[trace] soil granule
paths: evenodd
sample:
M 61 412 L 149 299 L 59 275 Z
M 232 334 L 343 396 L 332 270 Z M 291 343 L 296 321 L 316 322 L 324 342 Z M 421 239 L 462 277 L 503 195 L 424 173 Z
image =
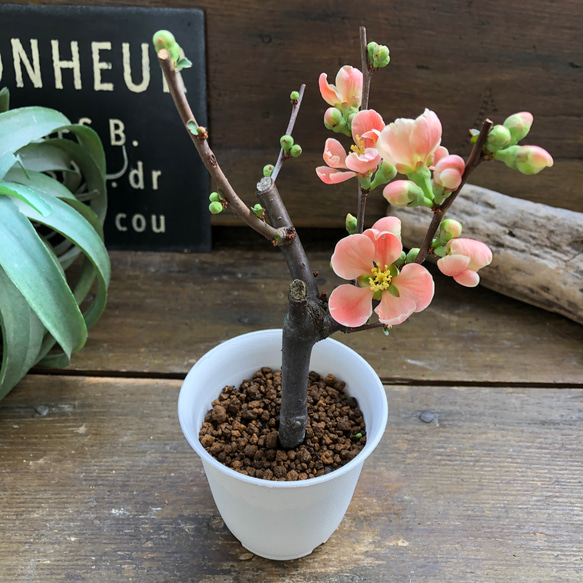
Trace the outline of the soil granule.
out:
M 310 372 L 308 387 L 308 419 L 304 443 L 294 449 L 286 450 L 279 446 L 278 437 L 279 412 L 281 403 L 281 372 L 262 367 L 250 380 L 243 381 L 238 390 L 232 386 L 225 387 L 206 415 L 199 434 L 200 442 L 210 454 L 221 463 L 243 474 L 266 480 L 285 481 L 303 480 L 327 474 L 345 465 L 359 453 L 366 443 L 365 421 L 356 400 L 344 393 L 345 383 L 338 380 L 331 374 L 322 379 L 317 373 Z

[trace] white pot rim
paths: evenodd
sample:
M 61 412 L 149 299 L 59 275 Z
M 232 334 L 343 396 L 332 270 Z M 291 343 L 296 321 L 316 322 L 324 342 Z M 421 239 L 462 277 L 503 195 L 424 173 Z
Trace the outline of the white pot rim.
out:
M 218 351 L 222 351 L 227 344 L 249 340 L 251 337 L 270 334 L 274 335 L 283 333 L 281 329 L 266 329 L 239 335 L 220 343 L 202 356 L 194 365 L 186 376 L 179 395 L 178 404 L 178 417 L 186 438 L 191 446 L 199 456 L 218 470 L 231 477 L 244 482 L 269 488 L 306 488 L 325 483 L 351 471 L 355 465 L 364 463 L 366 459 L 374 450 L 382 438 L 384 431 L 384 427 L 369 439 L 370 435 L 367 427 L 367 442 L 358 455 L 342 467 L 322 476 L 296 481 L 278 481 L 266 480 L 242 474 L 226 466 L 217 460 L 207 452 L 198 439 L 198 427 L 195 439 L 187 427 L 188 422 L 185 418 L 184 409 L 186 399 L 184 385 L 189 377 L 195 377 L 198 369 L 204 365 L 206 360 L 211 358 Z M 376 379 L 376 390 L 381 390 L 385 395 L 382 383 L 371 365 L 353 349 L 331 338 L 327 338 L 318 342 L 316 346 L 323 343 L 333 345 L 342 353 L 344 358 L 352 358 L 370 370 Z M 381 410 L 377 412 L 381 418 L 388 419 L 388 405 L 385 397 L 382 401 Z

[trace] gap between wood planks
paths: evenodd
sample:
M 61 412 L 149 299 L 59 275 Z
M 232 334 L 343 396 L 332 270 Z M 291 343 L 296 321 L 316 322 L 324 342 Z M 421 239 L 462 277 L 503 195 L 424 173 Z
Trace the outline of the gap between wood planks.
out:
M 544 389 L 555 389 L 559 388 L 572 389 L 583 389 L 583 382 L 578 383 L 558 382 L 554 383 L 544 382 L 484 381 L 437 380 L 393 377 L 389 379 L 381 376 L 381 382 L 387 386 L 423 386 L 446 387 L 473 387 L 494 388 L 498 387 Z M 75 370 L 35 368 L 30 371 L 28 375 L 47 376 L 95 377 L 108 378 L 142 379 L 163 380 L 182 380 L 186 377 L 186 373 L 127 371 Z

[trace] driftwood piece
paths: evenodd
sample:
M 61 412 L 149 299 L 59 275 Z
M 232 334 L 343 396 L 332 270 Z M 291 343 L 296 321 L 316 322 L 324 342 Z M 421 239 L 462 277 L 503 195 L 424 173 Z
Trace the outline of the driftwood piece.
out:
M 492 264 L 480 271 L 481 285 L 508 296 L 562 315 L 583 325 L 583 214 L 511 197 L 478 186 L 466 185 L 446 216 L 459 220 L 463 226 L 463 236 L 484 241 L 491 247 L 494 257 Z M 406 247 L 419 246 L 430 219 L 427 209 L 390 207 L 389 213 L 401 219 L 403 226 L 403 242 Z

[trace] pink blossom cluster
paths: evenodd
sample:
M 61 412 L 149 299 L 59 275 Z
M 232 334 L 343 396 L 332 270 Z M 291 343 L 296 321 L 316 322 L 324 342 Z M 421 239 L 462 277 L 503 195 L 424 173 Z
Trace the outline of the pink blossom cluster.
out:
M 325 73 L 320 74 L 319 85 L 322 97 L 330 105 L 324 116 L 324 124 L 329 130 L 349 136 L 352 140 L 349 151 L 335 138 L 326 139 L 323 156 L 326 165 L 316 168 L 317 175 L 325 184 L 336 184 L 357 177 L 360 191 L 365 194 L 383 185 L 383 195 L 390 204 L 397 206 L 423 206 L 440 211 L 447 198 L 459 191 L 466 177 L 466 164 L 460 156 L 451 153 L 442 145 L 442 125 L 437 115 L 428 108 L 415 119 L 400 118 L 387 125 L 380 114 L 373 109 L 359 110 L 362 104 L 363 74 L 357 69 L 345 65 L 338 71 L 335 84 L 329 84 Z M 329 297 L 329 309 L 334 319 L 345 326 L 353 328 L 365 325 L 374 312 L 386 327 L 402 323 L 412 314 L 424 310 L 430 303 L 434 294 L 434 281 L 428 270 L 416 261 L 417 249 L 405 254 L 401 241 L 401 223 L 396 217 L 386 217 L 376 222 L 372 228 L 348 236 L 338 242 L 331 260 L 332 268 L 339 277 L 353 281 L 335 288 Z M 449 219 L 441 222 L 440 232 L 428 252 L 436 255 L 439 270 L 463 286 L 474 287 L 480 282 L 478 271 L 491 263 L 493 254 L 486 244 L 469 238 L 460 238 L 462 225 Z M 506 119 L 504 123 L 491 128 L 483 147 L 483 159 L 497 159 L 526 174 L 535 174 L 554 162 L 548 152 L 536 146 L 518 146 L 518 142 L 527 135 L 533 120 L 531 113 L 521 112 Z M 354 217 L 348 214 L 347 227 L 351 233 Z M 479 132 L 472 130 L 473 140 L 477 139 Z M 407 177 L 394 180 L 398 173 Z

